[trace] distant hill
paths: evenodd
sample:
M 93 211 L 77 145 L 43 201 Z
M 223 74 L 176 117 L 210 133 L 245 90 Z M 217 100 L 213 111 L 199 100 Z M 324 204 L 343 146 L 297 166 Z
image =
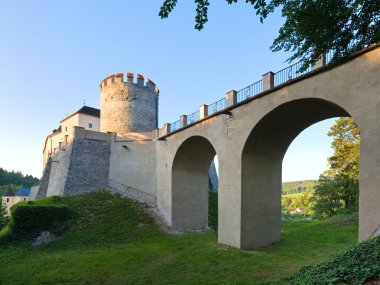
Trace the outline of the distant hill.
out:
M 318 183 L 318 181 L 316 180 L 305 180 L 303 181 L 299 181 L 283 182 L 282 185 L 282 194 L 290 194 L 301 193 L 307 191 L 313 190 L 314 188 Z
M 13 189 L 15 190 L 22 187 L 28 188 L 32 186 L 38 185 L 41 181 L 39 179 L 30 175 L 25 175 L 20 172 L 21 171 L 14 172 L 16 171 L 8 171 L 0 167 L 0 195 L 3 193 L 9 184 L 12 185 Z

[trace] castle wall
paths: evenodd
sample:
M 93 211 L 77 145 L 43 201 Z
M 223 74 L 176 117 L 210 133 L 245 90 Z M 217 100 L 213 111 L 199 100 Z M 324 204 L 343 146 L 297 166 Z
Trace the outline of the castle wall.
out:
M 64 195 L 64 189 L 71 157 L 72 148 L 72 144 L 69 144 L 66 149 L 61 149 L 58 153 L 51 158 L 51 168 L 49 174 L 49 178 L 45 196 Z M 40 195 L 43 195 L 43 191 L 40 190 Z
M 123 82 L 123 74 L 120 73 L 115 76 L 113 75 L 103 80 L 100 86 L 101 90 L 100 98 L 101 104 L 100 132 L 114 132 L 121 136 L 131 132 L 145 132 L 157 129 L 158 90 L 152 81 L 148 80 L 144 86 L 144 78 L 138 74 L 137 83 L 133 83 L 133 74 L 128 73 L 127 82 Z
M 48 136 L 46 140 L 45 145 L 43 152 L 43 166 L 45 169 L 48 158 L 58 153 L 61 148 L 65 148 L 72 141 L 73 137 L 73 128 L 77 126 L 85 128 L 86 130 L 99 131 L 100 129 L 100 118 L 96 117 L 85 114 L 78 113 L 62 121 L 60 125 L 61 129 L 58 131 Z M 92 123 L 92 128 L 89 128 L 89 123 Z
M 109 164 L 110 154 L 110 144 L 108 141 L 85 139 L 74 139 L 72 146 L 72 151 L 63 195 L 76 195 L 96 189 L 108 187 Z
M 44 168 L 43 175 L 41 179 L 40 186 L 38 187 L 38 191 L 35 198 L 38 199 L 46 197 L 49 184 L 51 169 L 52 162 L 52 158 L 50 157 L 51 158 L 47 158 L 47 160 L 46 164 Z
M 109 176 L 111 184 L 115 182 L 120 183 L 139 190 L 154 196 L 156 196 L 156 163 L 155 159 L 156 155 L 156 143 L 155 139 L 156 133 L 154 130 L 153 132 L 139 133 L 131 133 L 124 137 L 115 137 L 114 141 L 111 145 L 110 169 Z
M 74 127 L 74 131 L 72 143 L 68 145 L 66 149 L 61 149 L 56 155 L 51 158 L 51 165 L 50 176 L 47 189 L 46 196 L 59 195 L 74 195 L 79 194 L 96 189 L 109 186 L 108 185 L 110 150 L 109 134 L 87 131 L 80 127 Z

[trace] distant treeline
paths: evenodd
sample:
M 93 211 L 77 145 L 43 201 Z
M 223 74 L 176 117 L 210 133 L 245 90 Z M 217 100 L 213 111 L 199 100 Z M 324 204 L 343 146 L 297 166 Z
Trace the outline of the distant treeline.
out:
M 39 179 L 30 175 L 25 175 L 20 172 L 21 171 L 14 172 L 16 171 L 9 171 L 5 170 L 2 168 L 0 168 L 0 186 L 5 185 L 16 185 L 27 188 L 37 185 L 41 182 L 40 181 Z
M 314 188 L 318 183 L 318 181 L 316 180 L 306 180 L 302 181 L 282 182 L 282 194 L 291 194 L 300 193 L 308 191 L 315 189 Z

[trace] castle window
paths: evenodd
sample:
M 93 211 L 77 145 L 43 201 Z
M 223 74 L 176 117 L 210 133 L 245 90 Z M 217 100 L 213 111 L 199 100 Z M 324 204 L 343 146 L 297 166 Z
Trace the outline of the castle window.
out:
M 6 198 L 6 202 L 9 203 L 10 198 Z
M 92 128 L 93 126 L 92 122 L 91 124 L 90 122 L 88 125 L 88 128 Z
M 67 131 L 67 127 L 65 127 L 66 132 Z
M 24 198 L 24 201 L 26 201 L 26 198 Z

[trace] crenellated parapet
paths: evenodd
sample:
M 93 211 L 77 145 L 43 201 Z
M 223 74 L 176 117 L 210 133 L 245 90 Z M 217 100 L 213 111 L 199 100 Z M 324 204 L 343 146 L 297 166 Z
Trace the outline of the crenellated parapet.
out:
M 136 79 L 135 81 L 134 74 L 135 73 L 132 73 L 128 72 L 125 77 L 123 73 L 121 73 L 113 74 L 107 77 L 103 80 L 101 81 L 100 86 L 101 89 L 111 86 L 113 86 L 116 84 L 134 84 L 141 87 L 145 87 L 148 88 L 153 91 L 159 95 L 159 90 L 156 86 L 156 85 L 151 79 L 147 78 L 145 79 L 143 75 L 139 74 L 136 75 Z
M 101 111 L 100 132 L 114 132 L 118 134 L 125 134 L 131 132 L 144 132 L 151 131 L 157 128 L 158 101 L 159 91 L 154 82 L 148 78 L 145 79 L 141 74 L 136 74 L 136 78 L 133 73 L 128 72 L 126 75 L 119 73 L 113 74 L 101 81 L 100 86 Z

